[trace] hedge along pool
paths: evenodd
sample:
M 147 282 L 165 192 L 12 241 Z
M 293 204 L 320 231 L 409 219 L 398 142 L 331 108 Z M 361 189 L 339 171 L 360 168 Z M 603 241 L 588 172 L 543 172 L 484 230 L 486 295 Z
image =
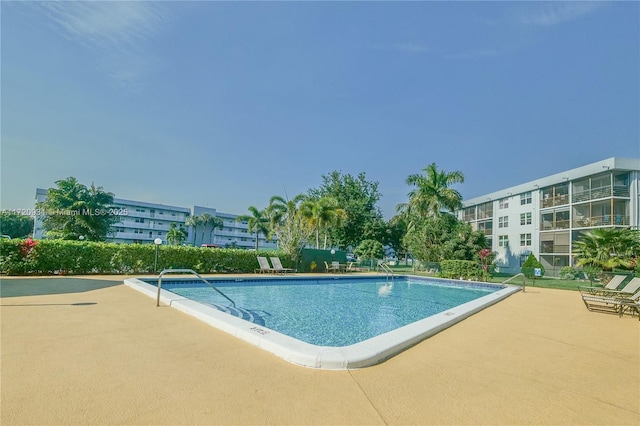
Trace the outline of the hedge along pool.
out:
M 161 292 L 161 301 L 295 364 L 322 369 L 340 369 L 366 367 L 380 362 L 516 292 L 520 287 L 408 276 L 397 276 L 392 279 L 383 275 L 376 277 L 312 277 L 207 279 L 234 302 L 236 307 L 200 280 L 164 277 Z M 125 284 L 156 298 L 157 278 L 125 279 Z

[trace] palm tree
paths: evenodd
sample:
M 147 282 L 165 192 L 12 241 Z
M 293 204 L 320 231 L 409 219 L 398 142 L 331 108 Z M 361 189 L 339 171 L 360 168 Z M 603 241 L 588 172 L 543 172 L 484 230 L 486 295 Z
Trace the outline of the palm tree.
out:
M 249 206 L 248 209 L 251 215 L 242 215 L 237 217 L 235 221 L 246 221 L 248 225 L 248 229 L 250 233 L 255 232 L 256 235 L 255 240 L 255 247 L 256 251 L 258 250 L 259 234 L 262 233 L 268 240 L 270 231 L 269 224 L 269 219 L 267 218 L 267 214 L 265 210 L 259 210 L 253 206 Z
M 316 241 L 316 248 L 319 249 L 319 236 L 321 231 L 324 231 L 325 240 L 324 243 L 324 249 L 326 249 L 327 243 L 327 228 L 333 224 L 337 223 L 341 220 L 346 217 L 346 212 L 338 206 L 337 201 L 331 197 L 323 197 L 315 199 L 309 199 L 302 204 L 301 209 L 303 215 L 308 221 L 310 227 L 315 231 Z
M 201 222 L 201 220 L 199 216 L 195 215 L 192 215 L 187 217 L 185 221 L 185 225 L 192 227 L 193 227 L 193 240 L 192 245 L 195 246 L 196 244 L 196 231 L 198 226 Z
M 223 219 L 220 218 L 216 216 L 212 216 L 210 220 L 209 219 L 209 223 L 212 227 L 210 231 L 210 240 L 213 245 L 214 238 L 213 234 L 216 228 L 223 230 L 223 226 L 224 224 Z
M 200 216 L 200 222 L 202 225 L 202 238 L 200 239 L 200 243 L 204 243 L 204 232 L 207 228 L 207 226 L 211 225 L 211 231 L 209 231 L 209 241 L 213 242 L 212 237 L 213 231 L 217 228 L 222 229 L 223 222 L 220 218 L 216 216 L 212 216 L 208 213 L 202 213 Z
M 306 198 L 304 195 L 300 194 L 290 200 L 286 200 L 282 197 L 278 196 L 271 197 L 269 205 L 266 210 L 271 224 L 271 230 L 273 234 L 277 236 L 277 241 L 278 247 L 291 256 L 294 265 L 298 265 L 301 256 L 301 252 L 311 235 L 310 229 L 306 220 L 301 213 L 301 205 Z
M 166 239 L 169 244 L 174 245 L 180 245 L 185 241 L 187 237 L 186 233 L 182 227 L 178 228 L 175 223 L 171 223 L 169 231 L 167 233 Z
M 409 192 L 409 202 L 405 204 L 401 204 L 397 206 L 397 211 L 408 214 L 414 213 L 423 216 L 439 216 L 443 209 L 453 211 L 462 207 L 462 195 L 457 191 L 450 188 L 451 184 L 464 182 L 464 175 L 459 171 L 447 172 L 443 170 L 438 170 L 437 166 L 434 162 L 422 170 L 426 173 L 424 174 L 414 174 L 407 177 L 406 184 L 416 187 Z
M 577 266 L 594 266 L 606 270 L 610 270 L 616 267 L 629 267 L 632 259 L 640 254 L 640 231 L 624 228 L 597 228 L 583 233 L 578 240 L 573 243 L 573 252 L 578 259 Z

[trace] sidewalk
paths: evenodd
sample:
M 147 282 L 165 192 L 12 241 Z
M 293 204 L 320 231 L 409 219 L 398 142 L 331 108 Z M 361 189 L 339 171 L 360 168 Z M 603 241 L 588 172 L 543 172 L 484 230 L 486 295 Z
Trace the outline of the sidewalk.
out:
M 588 312 L 578 293 L 529 287 L 377 366 L 352 371 L 321 371 L 295 366 L 166 306 L 156 308 L 154 300 L 122 285 L 123 277 L 48 277 L 44 278 L 2 278 L 1 285 L 1 424 L 6 425 L 41 424 L 364 424 L 368 425 L 443 424 L 640 424 L 640 322 L 636 318 Z

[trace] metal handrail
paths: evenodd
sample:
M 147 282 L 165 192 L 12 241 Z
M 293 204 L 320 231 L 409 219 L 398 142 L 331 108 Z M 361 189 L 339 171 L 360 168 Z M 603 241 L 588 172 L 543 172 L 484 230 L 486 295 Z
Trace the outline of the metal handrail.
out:
M 507 283 L 513 279 L 519 276 L 522 276 L 523 281 L 522 286 L 522 291 L 525 292 L 526 277 L 523 273 L 519 273 L 515 275 L 502 282 L 502 284 L 506 284 Z
M 383 261 L 378 261 L 377 264 L 377 266 L 385 272 L 387 273 L 387 279 L 390 275 L 393 282 L 393 280 L 394 275 L 393 274 L 393 270 Z
M 196 276 L 202 281 L 218 292 L 221 295 L 232 303 L 233 307 L 237 307 L 236 306 L 235 302 L 223 293 L 217 288 L 204 278 L 196 272 L 190 269 L 165 269 L 158 275 L 158 281 L 157 302 L 156 306 L 159 307 L 160 301 L 160 297 L 162 280 L 162 276 L 168 273 L 188 273 Z

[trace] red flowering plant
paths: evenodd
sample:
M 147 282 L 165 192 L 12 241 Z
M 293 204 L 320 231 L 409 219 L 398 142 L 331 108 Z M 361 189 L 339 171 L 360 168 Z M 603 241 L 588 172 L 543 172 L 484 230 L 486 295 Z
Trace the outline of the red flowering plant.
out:
M 29 255 L 29 254 L 32 250 L 37 244 L 37 240 L 32 240 L 29 236 L 26 240 L 20 243 L 20 251 L 24 258 L 25 257 Z
M 486 248 L 479 251 L 478 254 L 483 271 L 484 279 L 487 280 L 493 276 L 494 268 L 493 262 L 496 254 L 489 249 Z

